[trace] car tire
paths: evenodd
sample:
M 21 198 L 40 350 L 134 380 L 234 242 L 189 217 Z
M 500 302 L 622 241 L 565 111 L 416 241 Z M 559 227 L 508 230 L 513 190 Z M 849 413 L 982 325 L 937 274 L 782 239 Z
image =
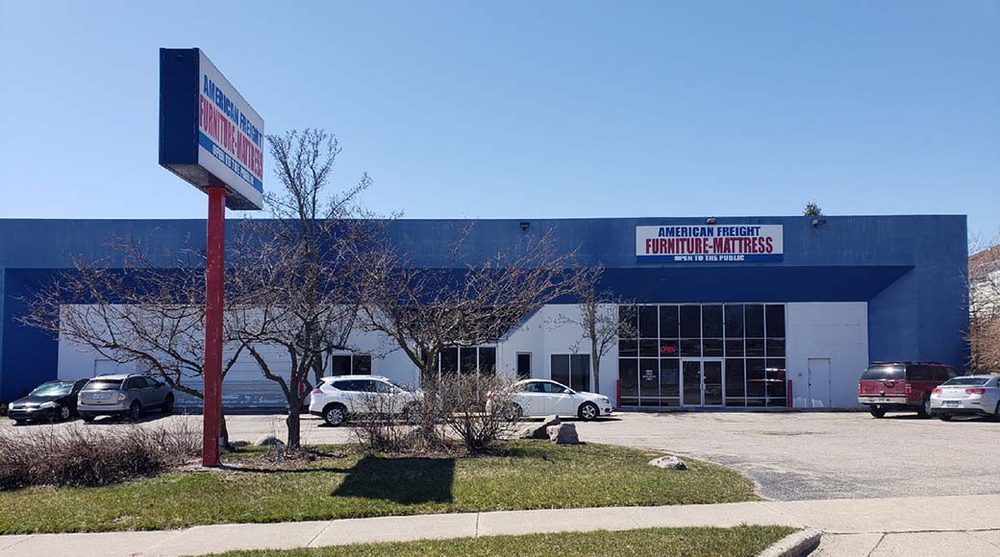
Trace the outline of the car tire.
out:
M 518 404 L 513 402 L 506 406 L 504 418 L 509 421 L 515 422 L 520 420 L 524 415 L 523 408 Z
M 142 405 L 137 401 L 133 401 L 129 408 L 128 412 L 126 417 L 129 421 L 136 422 L 140 420 L 142 416 Z
M 338 427 L 344 424 L 347 420 L 347 411 L 344 405 L 337 403 L 333 403 L 326 406 L 323 411 L 323 421 L 329 426 L 334 427 Z
M 994 413 L 992 417 L 994 422 L 995 421 L 1000 421 L 1000 402 L 998 402 Z
M 58 420 L 62 422 L 68 421 L 72 418 L 72 413 L 71 409 L 67 406 L 60 406 L 58 411 L 59 413 Z
M 173 413 L 174 403 L 175 401 L 173 395 L 168 395 L 165 400 L 162 407 L 162 412 L 165 416 Z
M 870 407 L 870 413 L 874 418 L 879 419 L 884 418 L 885 414 L 886 414 L 886 410 L 882 408 Z
M 14 420 L 14 425 L 17 426 L 22 426 L 26 424 L 26 421 L 24 420 Z
M 952 419 L 952 415 L 950 414 L 942 413 L 938 413 L 937 416 L 941 421 L 946 421 L 944 422 L 951 421 Z
M 600 409 L 594 403 L 586 402 L 579 407 L 578 416 L 582 421 L 591 421 L 600 416 Z
M 918 409 L 917 413 L 920 418 L 929 418 L 933 415 L 933 411 L 931 409 L 931 402 L 929 396 L 926 396 L 923 400 L 921 405 Z

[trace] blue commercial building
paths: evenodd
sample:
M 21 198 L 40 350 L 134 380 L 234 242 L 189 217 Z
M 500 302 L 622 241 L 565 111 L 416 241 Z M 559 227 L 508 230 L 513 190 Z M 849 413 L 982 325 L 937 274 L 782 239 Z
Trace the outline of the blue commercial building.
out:
M 967 326 L 967 229 L 964 215 L 881 216 L 552 219 L 461 221 L 457 220 L 399 220 L 388 225 L 391 238 L 419 266 L 465 268 L 500 250 L 517 249 L 525 236 L 551 231 L 558 250 L 578 252 L 581 263 L 604 265 L 603 288 L 629 303 L 607 309 L 634 326 L 601 360 L 600 386 L 592 384 L 590 355 L 579 347 L 581 332 L 573 326 L 544 326 L 578 310 L 572 301 L 548 305 L 495 345 L 457 349 L 441 358 L 441 371 L 493 370 L 558 380 L 578 389 L 598 390 L 615 398 L 621 407 L 653 408 L 794 406 L 799 407 L 855 407 L 856 383 L 867 362 L 875 360 L 938 361 L 963 370 L 968 355 L 963 333 Z M 25 325 L 20 321 L 38 287 L 73 266 L 75 256 L 113 268 L 122 266 L 121 254 L 109 245 L 124 238 L 143 246 L 152 261 L 173 266 L 180 251 L 205 249 L 205 222 L 201 220 L 17 220 L 0 220 L 0 398 L 8 401 L 46 379 L 87 377 L 124 367 L 69 340 Z M 403 381 L 417 381 L 417 370 L 398 352 L 382 353 L 369 348 L 382 341 L 359 332 L 350 351 L 329 354 L 328 373 L 379 373 Z M 224 385 L 227 406 L 267 406 L 281 402 L 273 384 L 263 380 L 249 361 L 233 368 Z M 461 257 L 456 260 L 449 247 L 468 229 Z

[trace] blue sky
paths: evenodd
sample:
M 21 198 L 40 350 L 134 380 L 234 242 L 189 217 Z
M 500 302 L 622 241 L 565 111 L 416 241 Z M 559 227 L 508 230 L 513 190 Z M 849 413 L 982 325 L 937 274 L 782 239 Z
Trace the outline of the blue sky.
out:
M 515 2 L 104 2 L 0 1 L 0 217 L 164 218 L 204 216 L 205 196 L 157 165 L 158 47 L 202 47 L 263 117 L 268 132 L 318 126 L 336 132 L 343 148 L 335 183 L 352 184 L 364 170 L 376 180 L 364 202 L 375 211 L 415 218 L 475 217 L 495 218 L 797 214 L 808 200 L 816 200 L 828 214 L 968 213 L 971 233 L 989 235 L 1000 229 L 1000 3 L 992 1 Z

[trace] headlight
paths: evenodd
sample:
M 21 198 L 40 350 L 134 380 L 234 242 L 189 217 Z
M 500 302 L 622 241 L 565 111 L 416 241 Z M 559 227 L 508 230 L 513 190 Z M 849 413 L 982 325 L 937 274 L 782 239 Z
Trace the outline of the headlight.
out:
M 51 409 L 57 407 L 57 403 L 52 401 L 40 404 L 39 408 L 43 409 Z

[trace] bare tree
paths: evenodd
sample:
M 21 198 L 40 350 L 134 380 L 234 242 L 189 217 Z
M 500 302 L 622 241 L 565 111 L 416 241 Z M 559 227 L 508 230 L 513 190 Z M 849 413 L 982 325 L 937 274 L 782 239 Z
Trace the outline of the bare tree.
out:
M 75 258 L 74 269 L 59 273 L 53 282 L 42 286 L 29 302 L 29 310 L 21 322 L 51 332 L 91 350 L 106 359 L 121 364 L 130 364 L 163 380 L 174 390 L 203 400 L 204 344 L 204 277 L 199 268 L 204 266 L 202 255 L 182 249 L 171 266 L 155 265 L 148 258 L 148 251 L 145 247 L 120 239 L 109 244 L 121 262 L 93 262 Z M 222 376 L 235 364 L 242 351 L 243 345 L 233 341 L 231 324 L 228 318 L 224 325 L 224 340 L 228 341 Z M 224 445 L 229 445 L 224 415 L 221 429 Z
M 628 302 L 600 289 L 600 281 L 604 271 L 604 267 L 598 266 L 587 270 L 579 303 L 576 305 L 577 314 L 560 315 L 557 320 L 559 325 L 568 323 L 580 328 L 581 336 L 571 348 L 575 352 L 585 350 L 589 353 L 592 367 L 595 393 L 600 393 L 600 373 L 601 359 L 617 346 L 619 337 L 635 337 L 635 326 L 619 320 L 617 309 Z
M 968 279 L 969 285 L 970 323 L 967 336 L 970 346 L 970 367 L 978 371 L 989 372 L 1000 372 L 1000 236 L 990 241 L 974 245 L 973 254 L 969 259 Z
M 363 261 L 355 244 L 362 241 L 365 223 L 354 219 L 362 212 L 354 205 L 358 195 L 372 183 L 365 174 L 354 187 L 338 193 L 329 193 L 329 181 L 340 149 L 335 138 L 325 131 L 308 129 L 268 136 L 271 157 L 281 189 L 265 197 L 273 219 L 244 221 L 240 244 L 234 251 L 233 266 L 241 269 L 232 280 L 237 290 L 246 294 L 233 309 L 234 333 L 260 368 L 265 378 L 279 384 L 288 404 L 287 447 L 294 450 L 300 446 L 300 419 L 306 395 L 323 374 L 323 355 L 334 349 L 345 349 L 364 295 L 363 274 L 359 272 Z M 275 347 L 288 355 L 290 363 L 286 369 L 269 360 L 263 350 L 266 346 Z
M 462 346 L 474 346 L 498 342 L 516 325 L 547 303 L 561 297 L 578 295 L 586 281 L 586 269 L 577 266 L 575 253 L 559 254 L 552 248 L 551 233 L 536 239 L 529 238 L 514 252 L 499 252 L 473 265 L 462 267 L 454 264 L 450 269 L 422 268 L 411 264 L 407 254 L 400 254 L 389 247 L 367 260 L 368 302 L 361 307 L 365 317 L 364 328 L 386 334 L 420 370 L 422 380 L 436 379 L 438 375 L 438 359 L 445 349 Z M 466 228 L 452 247 L 453 261 L 457 260 L 471 229 Z
M 498 342 L 514 327 L 547 303 L 562 297 L 579 295 L 586 278 L 586 270 L 576 265 L 575 253 L 559 254 L 553 249 L 551 232 L 537 238 L 528 237 L 511 252 L 501 251 L 464 268 L 457 263 L 472 228 L 464 228 L 452 248 L 452 264 L 440 269 L 412 265 L 408 254 L 399 253 L 386 243 L 372 251 L 378 255 L 369 255 L 365 264 L 367 292 L 366 302 L 362 307 L 365 329 L 387 335 L 420 371 L 425 400 L 419 423 L 426 442 L 431 445 L 439 441 L 432 405 L 441 405 L 448 395 L 440 390 L 439 359 L 445 350 L 457 347 L 469 347 Z

